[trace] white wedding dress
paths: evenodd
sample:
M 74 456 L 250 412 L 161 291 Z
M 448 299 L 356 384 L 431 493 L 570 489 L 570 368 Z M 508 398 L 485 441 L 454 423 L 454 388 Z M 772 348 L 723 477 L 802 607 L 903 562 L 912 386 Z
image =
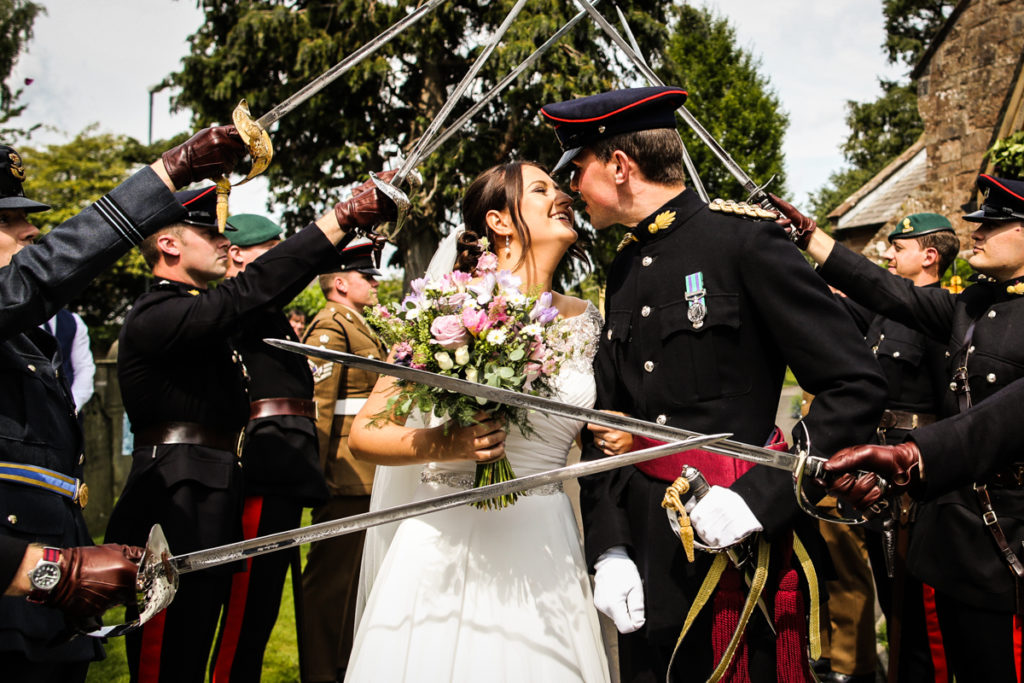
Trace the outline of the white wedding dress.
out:
M 521 494 L 516 505 L 496 511 L 464 506 L 399 522 L 376 576 L 362 577 L 369 594 L 356 633 L 345 682 L 490 682 L 554 683 L 563 681 L 608 682 L 608 668 L 577 527 L 568 497 L 557 484 Z M 571 404 L 592 407 L 596 395 L 591 364 L 601 326 L 601 316 L 591 304 L 583 315 L 557 322 L 571 330 L 566 356 L 553 382 L 554 398 Z M 568 451 L 582 424 L 564 418 L 535 414 L 530 420 L 534 433 L 525 438 L 513 427 L 506 441 L 506 453 L 516 474 L 522 476 L 565 466 Z M 468 461 L 425 465 L 412 499 L 422 500 L 472 486 L 474 465 Z

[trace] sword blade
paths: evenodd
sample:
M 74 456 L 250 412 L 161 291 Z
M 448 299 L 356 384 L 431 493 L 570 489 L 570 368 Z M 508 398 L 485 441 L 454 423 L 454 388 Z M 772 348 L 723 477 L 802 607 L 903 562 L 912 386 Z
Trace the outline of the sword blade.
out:
M 697 432 L 650 422 L 632 417 L 612 414 L 598 410 L 565 404 L 551 399 L 470 382 L 462 379 L 411 368 L 351 354 L 280 339 L 264 339 L 266 343 L 279 348 L 324 360 L 328 360 L 394 377 L 504 404 L 600 425 L 664 441 L 676 441 L 702 436 Z M 800 462 L 800 456 L 729 440 L 724 440 L 703 450 L 791 472 L 795 471 Z M 810 455 L 805 466 L 806 475 L 815 478 L 822 476 L 824 459 Z
M 306 543 L 323 540 L 384 524 L 464 505 L 478 501 L 611 470 L 694 448 L 709 446 L 729 436 L 729 434 L 701 435 L 642 450 L 580 463 L 507 481 L 380 510 L 213 548 L 172 557 L 167 560 L 179 574 L 205 569 Z
M 280 103 L 255 122 L 264 130 L 287 114 L 382 47 L 406 28 L 417 22 L 445 0 L 430 0 L 351 54 L 330 69 L 314 79 L 297 92 Z
M 760 202 L 767 198 L 764 192 L 748 175 L 722 146 L 683 105 L 677 111 L 698 137 L 726 167 L 729 172 L 750 194 L 752 200 Z M 577 4 L 586 10 L 613 43 L 632 61 L 639 72 L 652 83 L 663 86 L 664 83 L 647 64 L 642 56 L 638 55 L 604 16 L 600 14 L 588 0 L 576 0 Z

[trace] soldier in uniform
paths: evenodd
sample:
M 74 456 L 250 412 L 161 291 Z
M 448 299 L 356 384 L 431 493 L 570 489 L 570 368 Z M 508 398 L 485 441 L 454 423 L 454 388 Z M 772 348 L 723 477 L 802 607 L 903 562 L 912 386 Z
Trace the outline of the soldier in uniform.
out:
M 774 421 L 786 365 L 792 368 L 802 387 L 817 395 L 804 422 L 815 449 L 824 452 L 869 437 L 877 423 L 884 398 L 884 379 L 849 318 L 765 212 L 744 218 L 730 204 L 707 205 L 683 184 L 681 143 L 673 114 L 687 96 L 680 88 L 659 87 L 616 91 L 546 106 L 541 111 L 553 126 L 564 151 L 555 171 L 572 166 L 571 189 L 579 193 L 596 230 L 622 223 L 628 230 L 608 276 L 605 324 L 595 362 L 598 408 L 621 411 L 649 421 L 705 432 L 732 432 L 736 440 L 760 446 L 780 440 Z M 690 512 L 694 527 L 708 544 L 729 546 L 759 529 L 776 545 L 772 560 L 788 596 L 778 604 L 781 612 L 800 610 L 795 571 L 785 562 L 794 523 L 813 521 L 797 511 L 789 473 L 712 454 L 691 452 L 581 480 L 581 499 L 587 560 L 595 570 L 595 605 L 616 621 L 622 681 L 663 681 L 686 614 L 709 568 L 711 557 L 702 553 L 690 565 L 660 506 L 668 483 L 678 477 L 683 463 L 695 464 L 715 487 Z M 805 680 L 807 660 L 799 635 L 781 627 L 776 639 L 759 616 L 749 623 L 747 647 L 737 654 L 734 666 L 746 666 L 754 680 L 792 680 Z M 672 679 L 707 679 L 723 646 L 711 633 L 725 604 L 702 612 L 675 657 Z M 583 457 L 602 457 L 601 445 L 587 441 Z
M 99 615 L 107 607 L 132 596 L 136 561 L 141 551 L 118 547 L 73 548 L 92 544 L 81 511 L 88 497 L 83 478 L 83 439 L 55 339 L 38 328 L 101 272 L 150 234 L 184 214 L 171 192 L 181 183 L 229 172 L 245 151 L 233 126 L 204 130 L 141 171 L 32 245 L 39 232 L 26 215 L 50 208 L 23 196 L 25 169 L 15 149 L 0 145 L 0 366 L 0 437 L 4 444 L 0 473 L 0 579 L 10 597 L 32 590 L 31 602 L 15 597 L 0 598 L 0 670 L 5 681 L 82 681 L 90 660 L 103 657 L 97 640 L 85 638 L 63 643 L 56 638 L 70 626 L 56 606 L 77 618 Z M 96 580 L 112 583 L 104 590 Z
M 343 679 L 352 646 L 356 598 L 364 532 L 324 540 L 310 548 L 303 577 L 305 621 L 302 631 L 305 642 L 305 679 L 313 683 Z M 329 501 L 313 510 L 313 524 L 368 512 L 375 465 L 355 459 L 349 448 L 348 440 L 353 420 L 371 392 L 377 379 L 377 374 L 328 362 L 313 365 L 315 387 L 314 392 L 318 410 L 317 429 L 320 441 L 320 459 L 330 492 Z M 374 265 L 374 244 L 366 241 L 348 246 L 343 252 L 341 270 L 321 275 L 318 279 L 328 304 L 312 319 L 305 333 L 305 343 L 372 358 L 385 359 L 388 351 L 361 315 L 366 308 L 376 304 L 379 272 Z
M 822 523 L 822 530 L 840 576 L 859 575 L 854 568 L 863 564 L 861 552 L 846 552 L 854 536 L 864 534 L 878 599 L 888 623 L 889 665 L 898 667 L 897 681 L 936 681 L 936 671 L 946 670 L 940 636 L 936 642 L 929 638 L 928 615 L 934 618 L 934 590 L 905 573 L 905 556 L 909 525 L 914 515 L 909 497 L 901 504 L 893 556 L 887 556 L 877 524 L 865 528 Z M 920 332 L 863 307 L 847 297 L 839 297 L 878 360 L 885 375 L 890 394 L 873 442 L 893 444 L 902 442 L 911 431 L 935 421 L 946 385 L 944 344 L 929 338 Z M 889 247 L 883 256 L 891 273 L 907 278 L 919 287 L 940 288 L 940 277 L 952 263 L 959 249 L 959 241 L 947 217 L 932 213 L 914 213 L 903 218 L 888 235 Z M 843 622 L 846 631 L 832 634 L 832 681 L 873 679 L 875 664 L 874 609 L 869 575 L 860 618 Z M 835 583 L 830 581 L 830 609 L 840 598 L 846 605 L 856 603 L 855 584 L 848 583 L 833 591 Z
M 882 271 L 832 240 L 792 207 L 783 207 L 786 214 L 805 235 L 807 251 L 820 265 L 822 276 L 864 306 L 946 343 L 946 390 L 939 416 L 955 416 L 1024 376 L 1024 349 L 1013 334 L 1024 322 L 1024 182 L 979 175 L 978 186 L 986 197 L 981 209 L 963 218 L 980 224 L 971 236 L 974 244 L 969 262 L 979 274 L 974 284 L 958 295 L 937 288 L 915 287 L 913 283 Z M 948 661 L 958 681 L 1016 680 L 1014 642 L 1020 642 L 1020 617 L 1024 615 L 1023 567 L 1019 555 L 1024 532 L 1024 478 L 1020 477 L 1021 466 L 1010 455 L 1002 469 L 988 470 L 976 478 L 957 481 L 958 490 L 938 495 L 919 506 L 908 549 L 907 569 L 935 589 L 936 608 Z M 848 496 L 855 483 L 847 476 L 835 485 L 836 494 Z M 894 447 L 901 454 L 916 450 L 911 442 Z M 908 437 L 915 443 L 920 435 L 915 430 Z M 1002 409 L 1016 410 L 1003 402 Z
M 318 455 L 312 375 L 304 357 L 272 347 L 263 341 L 266 337 L 298 340 L 281 307 L 289 302 L 277 299 L 243 317 L 231 344 L 240 355 L 247 371 L 250 408 L 241 460 L 244 497 L 242 528 L 245 539 L 298 528 L 301 523 L 302 509 L 322 503 L 328 495 Z M 211 666 L 211 682 L 259 681 L 265 649 L 277 618 L 285 578 L 290 565 L 296 587 L 300 570 L 299 547 L 247 559 L 246 569 L 233 575 L 230 596 L 222 617 Z M 282 228 L 266 217 L 252 214 L 233 215 L 228 222 L 236 230 L 226 232 L 229 241 L 227 278 L 234 277 L 281 241 Z M 297 601 L 296 613 L 301 615 L 301 606 Z
M 215 187 L 178 194 L 186 213 L 183 220 L 148 237 L 140 249 L 159 282 L 136 301 L 120 334 L 118 369 L 124 403 L 134 434 L 133 466 L 108 525 L 107 538 L 143 545 L 153 524 L 161 524 L 172 552 L 182 553 L 238 541 L 242 539 L 241 435 L 251 413 L 239 355 L 230 340 L 249 315 L 260 315 L 268 304 L 283 305 L 297 294 L 316 273 L 338 258 L 337 245 L 386 218 L 393 205 L 367 183 L 354 196 L 247 266 L 244 272 L 212 289 L 207 285 L 227 273 L 228 241 L 215 226 Z M 171 607 L 125 638 L 131 680 L 197 682 L 203 681 L 218 619 L 229 589 L 232 566 L 184 575 Z

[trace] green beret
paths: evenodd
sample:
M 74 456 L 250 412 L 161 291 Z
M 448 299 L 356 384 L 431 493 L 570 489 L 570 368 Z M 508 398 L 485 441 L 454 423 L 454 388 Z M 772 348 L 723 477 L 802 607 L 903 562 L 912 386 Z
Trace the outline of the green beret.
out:
M 246 247 L 261 244 L 270 240 L 279 239 L 283 233 L 283 228 L 264 216 L 253 214 L 239 214 L 232 216 L 228 219 L 228 224 L 236 229 L 235 232 L 225 233 L 232 245 Z
M 940 214 L 930 213 L 916 213 L 907 216 L 895 226 L 894 230 L 888 235 L 888 241 L 901 238 L 914 238 L 930 233 L 944 231 L 955 232 L 949 220 Z

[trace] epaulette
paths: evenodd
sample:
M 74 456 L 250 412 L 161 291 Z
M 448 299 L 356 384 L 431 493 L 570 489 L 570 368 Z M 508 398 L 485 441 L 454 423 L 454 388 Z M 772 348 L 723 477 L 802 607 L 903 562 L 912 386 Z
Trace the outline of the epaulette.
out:
M 712 211 L 735 215 L 739 217 L 752 218 L 758 220 L 774 220 L 779 218 L 779 214 L 773 211 L 769 210 L 757 205 L 752 205 L 745 202 L 738 202 L 731 200 L 725 200 L 718 198 L 709 203 L 708 208 Z

